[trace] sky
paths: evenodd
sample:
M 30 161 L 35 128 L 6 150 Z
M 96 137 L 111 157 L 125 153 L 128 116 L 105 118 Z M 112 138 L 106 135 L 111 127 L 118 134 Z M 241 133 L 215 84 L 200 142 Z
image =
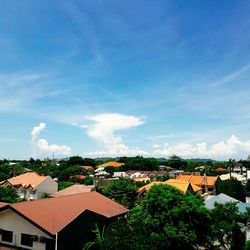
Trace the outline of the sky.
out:
M 168 157 L 174 154 L 186 159 L 195 158 L 208 158 L 217 160 L 246 159 L 250 151 L 250 1 L 218 0 L 205 1 L 193 0 L 129 0 L 125 1 L 115 0 L 62 0 L 24 1 L 1 0 L 0 11 L 0 159 L 61 158 L 77 155 L 84 157 L 106 157 L 142 155 L 146 157 Z

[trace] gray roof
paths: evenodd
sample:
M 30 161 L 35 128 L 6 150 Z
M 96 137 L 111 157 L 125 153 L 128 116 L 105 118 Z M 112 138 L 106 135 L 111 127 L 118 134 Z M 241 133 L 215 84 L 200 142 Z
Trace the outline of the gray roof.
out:
M 215 208 L 214 207 L 215 202 L 222 204 L 224 204 L 230 202 L 236 202 L 237 204 L 238 210 L 241 214 L 242 213 L 246 212 L 246 208 L 249 207 L 250 209 L 250 203 L 245 203 L 238 200 L 225 194 L 222 193 L 218 195 L 209 195 L 209 196 L 205 198 L 205 204 L 206 208 L 211 209 Z

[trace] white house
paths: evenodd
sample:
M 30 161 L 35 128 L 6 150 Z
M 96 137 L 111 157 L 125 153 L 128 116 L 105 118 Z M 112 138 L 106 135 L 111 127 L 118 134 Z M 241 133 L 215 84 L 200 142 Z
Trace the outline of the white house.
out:
M 96 224 L 101 227 L 120 216 L 123 216 L 129 211 L 119 204 L 96 192 L 88 192 L 77 194 L 64 196 L 57 198 L 52 198 L 21 202 L 13 204 L 0 203 L 0 249 L 7 249 L 60 250 L 67 250 L 72 249 L 77 250 L 81 250 L 86 242 L 93 241 L 95 237 L 93 230 Z
M 28 172 L 15 177 L 11 178 L 2 182 L 1 181 L 1 185 L 9 185 L 15 188 L 20 198 L 23 198 L 27 200 L 33 200 L 42 198 L 45 194 L 54 194 L 58 189 L 58 183 L 49 176 L 42 176 L 35 172 Z

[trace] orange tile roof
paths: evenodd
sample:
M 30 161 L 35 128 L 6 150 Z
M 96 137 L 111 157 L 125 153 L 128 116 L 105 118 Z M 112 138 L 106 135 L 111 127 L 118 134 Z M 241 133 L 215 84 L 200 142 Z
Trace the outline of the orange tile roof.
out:
M 182 174 L 178 176 L 177 179 L 182 180 L 184 180 L 196 185 L 200 186 L 203 185 L 214 186 L 218 178 L 218 176 L 206 176 L 190 175 L 182 175 Z
M 12 209 L 27 218 L 40 227 L 51 234 L 54 235 L 60 231 L 82 213 L 87 210 L 96 213 L 105 217 L 109 218 L 121 215 L 128 212 L 128 210 L 119 204 L 100 194 L 96 192 L 91 192 L 85 193 L 63 196 L 58 198 L 51 198 L 39 200 L 25 202 L 21 202 L 9 205 Z
M 90 186 L 84 185 L 80 185 L 76 184 L 55 193 L 49 196 L 52 197 L 58 197 L 68 195 L 76 194 L 80 193 L 91 192 L 91 191 L 94 187 L 94 185 L 88 185 Z
M 40 184 L 41 182 L 45 180 L 48 176 L 42 176 L 35 172 L 28 172 L 26 173 L 25 173 L 15 177 L 13 177 L 7 180 L 11 185 L 16 186 L 20 185 L 23 186 L 32 186 L 33 188 Z
M 150 183 L 139 188 L 138 188 L 137 192 L 140 193 L 144 191 L 148 191 L 153 185 L 160 184 L 164 184 L 164 182 L 156 181 L 154 181 Z
M 123 163 L 112 161 L 105 163 L 98 166 L 97 167 L 97 168 L 104 167 L 120 167 L 124 165 L 124 163 Z
M 190 185 L 194 192 L 197 192 L 201 190 L 201 188 L 184 180 L 172 179 L 170 179 L 164 182 L 154 181 L 144 186 L 139 188 L 137 191 L 139 193 L 146 191 L 147 191 L 154 185 L 159 184 L 168 185 L 176 188 L 185 193 L 189 190 L 190 186 Z
M 192 189 L 193 189 L 194 192 L 197 192 L 202 190 L 202 188 L 194 184 L 188 182 L 184 180 L 174 179 L 170 179 L 166 181 L 165 182 L 165 183 L 174 187 L 175 187 L 180 190 L 184 192 L 185 194 L 188 190 L 189 186 L 190 183 Z

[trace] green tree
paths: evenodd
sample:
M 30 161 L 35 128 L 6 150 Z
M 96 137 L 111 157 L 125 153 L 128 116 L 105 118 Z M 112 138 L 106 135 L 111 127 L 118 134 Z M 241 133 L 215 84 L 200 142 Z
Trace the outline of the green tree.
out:
M 13 187 L 9 186 L 0 186 L 0 201 L 10 203 L 14 203 L 19 201 L 19 198 L 16 191 Z
M 234 178 L 232 178 L 227 180 L 221 181 L 219 181 L 217 185 L 217 189 L 216 190 L 217 194 L 223 193 L 234 198 L 244 202 L 245 200 L 245 188 L 241 182 Z
M 212 232 L 212 238 L 213 238 L 212 242 L 218 242 L 220 246 L 224 249 L 243 249 L 245 242 L 245 234 L 241 230 L 243 224 L 239 224 L 242 220 L 242 216 L 238 213 L 238 209 L 235 203 L 230 202 L 223 204 L 215 203 L 215 208 L 210 211 L 211 218 L 213 218 L 213 223 L 211 224 Z
M 109 185 L 101 190 L 101 193 L 121 204 L 128 208 L 132 208 L 134 205 L 136 201 L 137 194 L 136 193 L 137 187 L 134 181 L 130 180 L 131 179 L 120 178 L 120 179 L 112 181 Z
M 202 200 L 198 197 L 194 196 L 190 194 L 186 195 L 172 187 L 164 185 L 154 185 L 149 191 L 139 206 L 133 208 L 129 214 L 128 219 L 120 220 L 108 226 L 105 232 L 104 239 L 107 241 L 104 249 L 142 249 L 149 250 L 182 249 L 196 249 L 201 245 L 205 244 L 209 235 L 210 221 L 207 210 L 204 206 Z
M 181 169 L 185 169 L 187 165 L 187 162 L 178 156 L 174 155 L 173 155 L 171 156 L 170 156 L 167 162 L 168 165 L 174 168 Z

